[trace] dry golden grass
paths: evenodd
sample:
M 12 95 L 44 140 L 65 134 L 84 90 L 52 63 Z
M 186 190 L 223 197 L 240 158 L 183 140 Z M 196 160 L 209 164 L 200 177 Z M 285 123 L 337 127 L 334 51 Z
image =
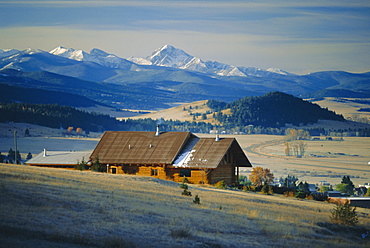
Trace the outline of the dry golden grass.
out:
M 123 117 L 118 117 L 120 120 L 129 118 L 134 119 L 143 119 L 145 118 L 158 119 L 162 118 L 166 120 L 192 121 L 201 122 L 206 122 L 214 124 L 219 124 L 219 122 L 213 118 L 213 114 L 208 114 L 206 120 L 202 120 L 202 116 L 198 116 L 194 121 L 192 114 L 196 113 L 201 114 L 211 111 L 206 104 L 208 100 L 198 101 L 189 103 L 185 103 L 175 107 L 157 111 L 152 111 L 151 113 L 133 116 L 131 115 L 127 115 Z M 347 98 L 342 98 L 342 101 L 339 101 L 335 98 L 328 97 L 323 100 L 313 102 L 324 108 L 334 111 L 338 114 L 342 114 L 345 118 L 354 116 L 370 118 L 370 112 L 359 112 L 358 109 L 363 108 L 370 108 L 367 104 L 352 102 L 357 99 Z M 336 129 L 370 128 L 368 124 L 351 123 L 351 122 L 346 123 L 342 122 L 334 121 L 320 120 L 319 122 L 311 125 L 307 125 L 307 127 L 331 128 Z M 230 110 L 229 109 L 222 111 L 225 114 L 230 114 Z M 367 101 L 370 99 L 359 99 Z
M 202 115 L 212 110 L 206 105 L 207 100 L 198 101 L 189 103 L 182 104 L 182 105 L 171 108 L 158 111 L 154 111 L 150 113 L 129 117 L 116 118 L 120 120 L 129 118 L 132 119 L 143 119 L 147 118 L 156 119 L 173 120 L 203 122 L 215 124 L 219 124 L 219 122 L 213 118 L 213 114 L 207 114 L 207 119 L 202 119 Z M 223 113 L 225 114 L 229 114 L 231 110 L 224 110 Z M 194 115 L 199 115 L 196 116 L 194 120 Z
M 216 189 L 209 186 L 188 185 L 193 197 L 181 196 L 181 190 L 178 183 L 145 177 L 65 170 L 1 164 L 0 169 L 0 231 L 1 247 L 217 247 L 285 247 L 289 246 L 310 247 L 366 247 L 368 240 L 361 239 L 362 229 L 347 229 L 343 231 L 337 230 L 325 225 L 329 220 L 329 213 L 334 205 L 328 203 L 294 199 L 276 195 L 268 196 L 255 193 Z M 361 226 L 370 226 L 370 210 L 358 208 Z M 192 204 L 196 193 L 200 196 L 201 205 Z
M 331 97 L 327 97 L 323 100 L 313 102 L 324 108 L 327 108 L 346 117 L 350 117 L 353 115 L 359 115 L 363 116 L 370 117 L 370 113 L 368 112 L 359 112 L 358 110 L 361 108 L 369 108 L 369 105 L 367 104 L 353 102 L 353 100 L 357 100 L 356 99 L 350 98 L 341 98 L 341 101 L 339 101 L 335 98 Z M 358 99 L 364 101 L 369 101 L 370 99 Z

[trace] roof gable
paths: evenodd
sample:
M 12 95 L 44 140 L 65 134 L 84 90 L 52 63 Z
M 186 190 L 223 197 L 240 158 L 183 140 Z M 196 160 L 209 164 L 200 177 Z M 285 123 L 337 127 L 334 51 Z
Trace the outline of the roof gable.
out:
M 115 163 L 138 164 L 172 164 L 178 154 L 187 140 L 192 136 L 196 137 L 189 132 L 164 132 L 156 136 L 156 132 L 140 132 L 118 131 L 109 131 L 104 133 L 104 134 L 91 156 L 92 159 L 98 156 L 101 163 Z
M 185 147 L 182 152 L 182 156 L 175 160 L 174 166 L 178 167 L 191 168 L 217 168 L 223 158 L 230 148 L 234 155 L 236 164 L 239 166 L 251 167 L 250 163 L 243 151 L 237 142 L 234 138 L 222 138 L 217 141 L 213 138 L 201 138 L 191 147 Z

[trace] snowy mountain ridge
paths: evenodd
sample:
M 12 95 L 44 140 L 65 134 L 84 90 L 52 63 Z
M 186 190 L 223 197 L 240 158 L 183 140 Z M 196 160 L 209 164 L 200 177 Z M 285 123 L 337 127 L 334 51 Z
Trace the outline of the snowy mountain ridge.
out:
M 119 57 L 113 54 L 109 54 L 102 50 L 95 48 L 90 51 L 90 53 L 85 52 L 82 50 L 76 50 L 72 48 L 67 48 L 59 46 L 49 52 L 49 53 L 74 60 L 81 61 L 85 61 L 94 62 L 103 66 L 114 68 L 118 68 L 125 69 L 131 66 L 133 63 L 125 59 Z
M 130 69 L 133 64 L 148 66 L 149 65 L 174 68 L 184 70 L 188 70 L 207 74 L 211 76 L 234 76 L 245 77 L 252 76 L 259 77 L 279 75 L 295 75 L 277 68 L 270 68 L 266 70 L 252 67 L 239 67 L 222 63 L 215 61 L 204 61 L 197 57 L 191 55 L 182 50 L 169 45 L 164 45 L 154 51 L 151 55 L 144 58 L 132 57 L 125 59 L 96 48 L 93 49 L 89 52 L 59 46 L 49 51 L 49 53 L 55 55 L 77 61 L 93 62 L 108 68 L 117 69 Z M 35 49 L 29 49 L 22 51 L 14 49 L 0 49 L 0 58 L 4 58 L 22 53 L 26 53 L 30 54 L 44 51 Z
M 267 76 L 272 74 L 288 75 L 292 75 L 292 74 L 279 69 L 275 69 L 271 68 L 267 70 L 264 70 L 252 67 L 238 67 L 231 65 L 226 64 L 215 61 L 204 61 L 197 57 L 190 55 L 182 50 L 174 47 L 170 45 L 165 45 L 160 48 L 155 50 L 151 55 L 145 58 L 140 58 L 132 57 L 128 59 L 133 62 L 142 65 L 152 65 L 170 67 L 179 69 L 190 70 L 208 74 L 216 75 L 221 76 L 240 76 L 244 77 L 251 76 Z

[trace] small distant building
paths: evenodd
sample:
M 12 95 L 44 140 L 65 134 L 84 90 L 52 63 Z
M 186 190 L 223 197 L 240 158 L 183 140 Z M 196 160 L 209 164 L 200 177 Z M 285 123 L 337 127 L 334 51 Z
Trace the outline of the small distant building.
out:
M 59 168 L 74 169 L 76 168 L 77 164 L 83 160 L 88 162 L 92 151 L 49 151 L 45 150 L 33 158 L 25 162 L 26 165 L 34 166 Z
M 339 191 L 327 191 L 328 198 L 329 197 L 342 197 L 342 193 Z
M 317 186 L 314 184 L 308 184 L 308 188 L 311 193 L 317 192 Z
M 133 174 L 145 176 L 150 176 L 171 181 L 181 182 L 183 177 L 186 177 L 190 183 L 197 183 L 214 184 L 223 180 L 228 184 L 235 183 L 238 181 L 239 171 L 239 167 L 253 167 L 244 152 L 235 138 L 219 138 L 218 134 L 215 138 L 200 138 L 189 132 L 159 132 L 159 126 L 156 132 L 145 132 L 111 131 L 105 132 L 100 141 L 91 155 L 90 159 L 93 160 L 98 157 L 101 164 L 107 167 L 107 171 L 114 174 Z

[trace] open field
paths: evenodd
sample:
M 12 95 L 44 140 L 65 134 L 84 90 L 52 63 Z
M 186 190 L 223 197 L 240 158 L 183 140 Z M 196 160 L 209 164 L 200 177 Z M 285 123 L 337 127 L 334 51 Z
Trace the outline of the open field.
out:
M 284 136 L 264 135 L 221 135 L 221 137 L 235 137 L 245 151 L 249 159 L 254 167 L 258 166 L 271 169 L 277 179 L 281 177 L 285 177 L 289 174 L 293 174 L 301 180 L 311 183 L 318 183 L 321 181 L 327 181 L 334 185 L 340 183 L 341 179 L 344 175 L 349 175 L 356 186 L 370 181 L 370 166 L 368 163 L 370 160 L 370 138 L 366 137 L 344 137 L 344 141 L 336 141 L 335 138 L 331 141 L 325 140 L 322 136 L 320 140 L 311 141 L 307 141 L 306 156 L 298 158 L 292 156 L 288 157 L 284 155 Z M 98 142 L 98 138 L 91 139 L 79 138 L 72 138 L 52 137 L 48 138 L 38 137 L 24 137 L 18 139 L 18 150 L 20 150 L 24 159 L 29 151 L 34 155 L 40 153 L 44 149 L 51 150 L 71 151 L 69 150 L 82 151 L 93 150 Z M 2 137 L 0 144 L 0 153 L 7 154 L 10 148 L 14 148 L 14 139 L 10 137 Z M 214 137 L 214 135 L 208 134 L 196 134 L 200 137 Z M 245 175 L 249 175 L 250 169 L 240 171 Z
M 361 236 L 370 225 L 370 209 L 357 208 L 360 224 L 359 228 L 342 228 L 328 223 L 333 204 L 306 200 L 299 200 L 276 195 L 267 196 L 261 194 L 227 190 L 220 190 L 204 186 L 188 185 L 193 197 L 182 196 L 178 183 L 146 177 L 77 171 L 16 165 L 0 164 L 0 241 L 1 247 L 291 247 L 368 247 L 369 237 L 362 240 Z M 201 205 L 192 203 L 196 193 L 200 198 Z
M 366 182 L 370 182 L 370 166 L 368 163 L 370 160 L 370 138 L 366 137 L 345 137 L 343 141 L 331 141 L 325 140 L 322 136 L 320 140 L 310 141 L 304 141 L 307 145 L 306 152 L 306 156 L 299 158 L 292 156 L 285 156 L 284 136 L 266 135 L 222 135 L 219 137 L 236 137 L 241 146 L 245 151 L 254 168 L 258 166 L 265 168 L 269 168 L 274 174 L 277 179 L 281 177 L 285 178 L 289 174 L 297 176 L 300 180 L 315 184 L 321 181 L 327 181 L 334 185 L 340 183 L 343 175 L 349 175 L 354 184 L 357 186 Z M 250 169 L 240 171 L 245 175 L 249 175 Z M 214 135 L 197 134 L 201 137 L 213 137 Z
M 330 110 L 334 111 L 339 114 L 341 114 L 345 117 L 350 117 L 353 115 L 358 115 L 365 116 L 369 118 L 370 116 L 370 112 L 359 112 L 358 110 L 361 108 L 370 108 L 370 99 L 364 99 L 342 98 L 338 99 L 333 97 L 327 97 L 324 99 L 319 101 L 315 101 L 312 103 L 315 103 L 324 108 L 328 108 Z M 367 104 L 363 103 L 356 102 L 356 100 L 360 100 L 363 102 L 367 102 Z
M 189 121 L 194 121 L 192 114 L 203 114 L 211 110 L 206 104 L 208 100 L 201 100 L 203 101 L 198 101 L 184 104 L 167 109 L 162 110 L 140 115 L 133 116 L 129 116 L 122 118 L 116 118 L 120 120 L 129 118 L 132 119 L 146 119 L 144 118 L 159 119 L 170 120 L 170 119 L 174 120 Z M 209 114 L 207 120 L 202 120 L 201 116 L 198 117 L 198 121 L 208 122 L 215 123 L 216 121 L 212 118 L 212 114 Z

